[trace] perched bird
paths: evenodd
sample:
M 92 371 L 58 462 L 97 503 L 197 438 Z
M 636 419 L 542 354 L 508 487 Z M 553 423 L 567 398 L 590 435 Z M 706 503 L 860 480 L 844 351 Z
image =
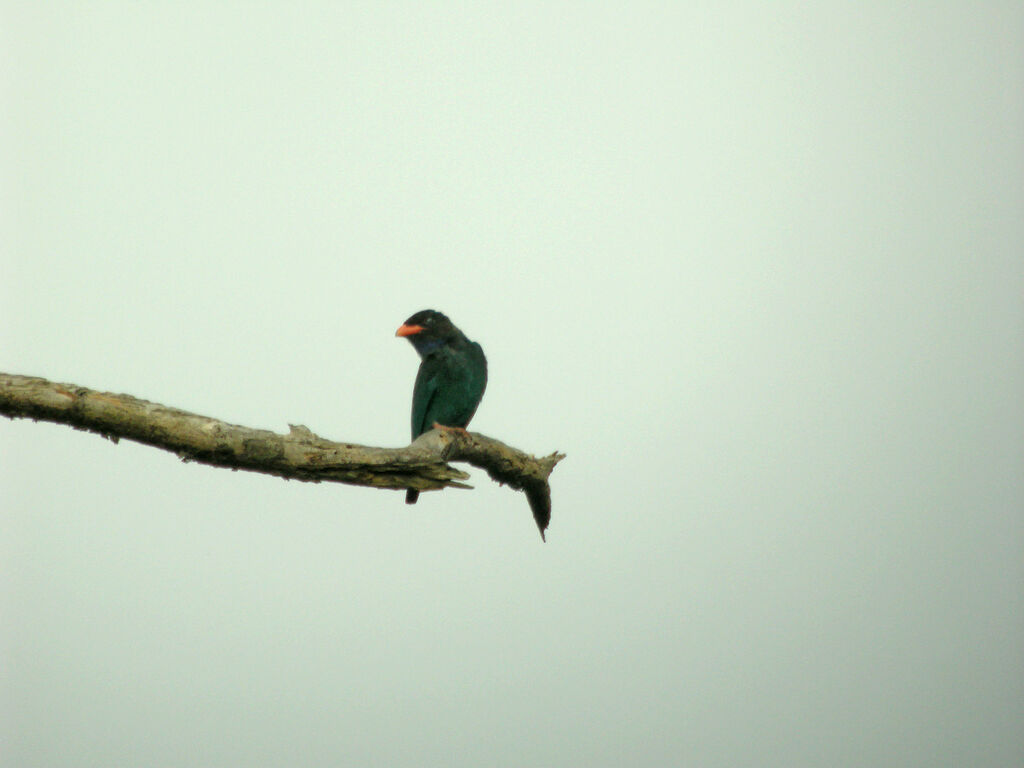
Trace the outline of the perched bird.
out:
M 413 440 L 432 429 L 434 425 L 464 429 L 472 418 L 483 396 L 487 379 L 487 364 L 481 345 L 471 341 L 442 313 L 432 310 L 423 310 L 411 316 L 396 332 L 396 336 L 408 338 L 421 358 L 421 362 L 414 385 L 411 419 L 411 432 Z M 420 491 L 407 489 L 406 504 L 415 504 Z

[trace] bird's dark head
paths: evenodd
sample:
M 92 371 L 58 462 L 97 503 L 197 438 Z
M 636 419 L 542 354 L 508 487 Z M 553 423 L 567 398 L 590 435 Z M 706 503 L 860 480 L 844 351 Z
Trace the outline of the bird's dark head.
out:
M 406 320 L 404 324 L 398 328 L 395 335 L 399 337 L 406 337 L 422 357 L 457 338 L 461 334 L 458 330 L 445 315 L 434 310 L 423 310 L 416 313 Z

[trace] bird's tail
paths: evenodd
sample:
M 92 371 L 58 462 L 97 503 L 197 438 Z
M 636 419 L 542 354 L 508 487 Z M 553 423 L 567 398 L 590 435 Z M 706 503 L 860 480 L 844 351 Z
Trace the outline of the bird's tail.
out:
M 411 489 L 407 489 L 406 498 L 406 504 L 416 504 L 419 494 L 418 490 Z

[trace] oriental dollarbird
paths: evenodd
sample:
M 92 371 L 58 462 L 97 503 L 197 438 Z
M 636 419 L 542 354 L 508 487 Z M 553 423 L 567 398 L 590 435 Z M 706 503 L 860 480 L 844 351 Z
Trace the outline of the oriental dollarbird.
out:
M 412 403 L 411 432 L 413 440 L 436 426 L 464 429 L 474 414 L 483 396 L 487 379 L 487 364 L 481 345 L 471 341 L 442 313 L 432 310 L 423 310 L 411 316 L 396 332 L 396 336 L 408 338 L 422 360 L 415 381 Z M 415 504 L 420 491 L 407 489 L 406 503 Z

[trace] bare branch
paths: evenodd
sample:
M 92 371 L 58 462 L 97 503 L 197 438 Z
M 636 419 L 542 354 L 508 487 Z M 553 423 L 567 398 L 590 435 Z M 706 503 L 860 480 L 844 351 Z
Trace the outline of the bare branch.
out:
M 289 435 L 253 429 L 141 400 L 129 395 L 99 392 L 76 385 L 56 383 L 40 378 L 0 373 L 0 412 L 8 417 L 50 421 L 93 432 L 115 441 L 124 438 L 176 453 L 182 460 L 312 482 L 336 482 L 380 488 L 434 490 L 450 487 L 468 488 L 468 474 L 449 465 L 447 461 L 463 461 L 486 470 L 495 481 L 525 491 L 542 537 L 550 519 L 549 475 L 564 455 L 557 453 L 539 459 L 481 434 L 431 430 L 405 448 L 389 449 L 328 441 L 302 426 L 291 425 Z

